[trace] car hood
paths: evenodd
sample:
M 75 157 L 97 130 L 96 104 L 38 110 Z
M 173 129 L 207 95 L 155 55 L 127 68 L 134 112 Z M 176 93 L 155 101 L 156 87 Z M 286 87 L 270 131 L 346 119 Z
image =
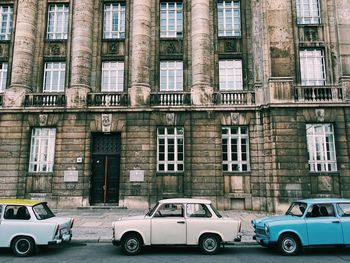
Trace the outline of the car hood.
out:
M 300 220 L 300 217 L 289 215 L 282 215 L 278 216 L 274 216 L 266 217 L 258 219 L 256 219 L 252 220 L 252 225 L 256 227 L 257 226 L 263 228 L 265 224 L 270 223 L 282 221 Z

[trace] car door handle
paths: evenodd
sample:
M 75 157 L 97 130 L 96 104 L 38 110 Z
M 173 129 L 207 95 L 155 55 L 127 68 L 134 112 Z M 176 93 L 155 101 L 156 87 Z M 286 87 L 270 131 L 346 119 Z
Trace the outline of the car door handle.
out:
M 177 221 L 178 224 L 185 224 L 185 221 Z
M 332 221 L 332 223 L 337 223 L 337 224 L 341 222 L 339 221 Z

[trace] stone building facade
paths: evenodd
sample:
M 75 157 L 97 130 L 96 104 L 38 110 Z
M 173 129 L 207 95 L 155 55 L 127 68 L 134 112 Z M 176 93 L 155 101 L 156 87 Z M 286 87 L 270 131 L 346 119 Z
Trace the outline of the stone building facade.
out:
M 0 0 L 0 67 L 0 198 L 43 198 L 56 207 L 76 207 L 102 204 L 146 208 L 160 198 L 175 197 L 192 197 L 209 198 L 221 209 L 283 210 L 291 200 L 308 197 L 350 197 L 350 6 L 348 0 L 268 0 L 262 1 L 230 0 Z

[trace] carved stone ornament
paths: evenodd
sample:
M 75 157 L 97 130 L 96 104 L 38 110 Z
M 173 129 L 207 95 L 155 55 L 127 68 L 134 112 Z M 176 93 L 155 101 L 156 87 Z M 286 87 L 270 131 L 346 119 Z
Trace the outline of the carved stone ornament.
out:
M 231 121 L 232 125 L 238 125 L 239 123 L 240 114 L 235 112 L 236 113 L 231 113 Z
M 111 54 L 118 54 L 119 52 L 119 44 L 117 43 L 109 43 L 108 48 L 108 53 Z
M 102 132 L 108 133 L 111 132 L 112 118 L 112 114 L 102 114 L 101 118 L 102 128 Z
M 324 109 L 316 109 L 315 112 L 317 120 L 317 121 L 322 122 L 324 122 L 325 117 L 325 113 Z
M 60 46 L 57 44 L 51 44 L 50 47 L 50 51 L 51 55 L 60 55 Z
M 42 126 L 47 126 L 48 116 L 47 114 L 40 114 L 39 117 L 39 125 Z
M 177 53 L 176 47 L 174 43 L 170 42 L 168 45 L 166 51 L 167 49 L 167 54 L 173 54 Z
M 175 113 L 167 113 L 166 116 L 166 124 L 169 125 L 175 125 Z
M 3 50 L 4 52 L 2 45 L 0 45 L 0 56 L 3 56 Z
M 233 41 L 228 41 L 228 40 L 224 42 L 224 51 L 227 52 L 235 52 L 235 46 Z

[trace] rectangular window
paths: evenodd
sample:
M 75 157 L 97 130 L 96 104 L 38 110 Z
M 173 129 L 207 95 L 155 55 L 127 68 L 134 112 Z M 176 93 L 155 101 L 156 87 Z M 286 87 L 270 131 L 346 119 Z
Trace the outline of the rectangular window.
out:
M 222 127 L 222 148 L 223 172 L 239 172 L 250 171 L 249 152 L 249 141 L 248 128 L 243 126 L 233 126 L 229 127 Z
M 238 0 L 226 1 L 228 0 L 224 0 L 222 1 L 218 1 L 217 3 L 218 21 L 218 36 L 241 36 L 241 30 L 240 5 L 240 1 Z
M 0 93 L 4 92 L 6 88 L 7 82 L 7 75 L 8 67 L 8 63 L 0 63 Z
M 162 61 L 164 62 L 160 62 L 160 91 L 183 91 L 183 65 L 182 61 Z
M 1 27 L 0 36 L 0 40 L 10 40 L 11 38 L 12 28 L 12 24 L 13 10 L 12 6 L 4 5 L 0 5 L 0 19 Z
M 337 171 L 336 155 L 334 137 L 334 132 L 332 124 L 307 124 L 306 127 L 307 141 L 309 161 L 309 167 L 311 172 L 332 172 Z
M 306 49 L 300 51 L 300 61 L 301 81 L 301 85 L 306 86 L 321 86 L 325 84 L 326 77 L 325 74 L 325 68 L 323 50 L 319 49 Z
M 242 90 L 243 88 L 242 64 L 242 60 L 220 60 L 219 63 L 219 89 L 223 91 L 238 90 Z
M 160 7 L 160 37 L 163 38 L 173 38 L 182 37 L 183 35 L 183 4 L 180 2 L 161 2 Z
M 157 172 L 180 172 L 184 171 L 184 129 L 181 127 L 159 127 L 157 130 Z
M 297 13 L 297 24 L 319 24 L 320 22 L 320 4 L 319 0 L 298 0 L 296 1 Z
M 47 62 L 49 63 L 45 63 L 44 80 L 44 92 L 64 92 L 65 84 L 65 65 L 67 65 L 63 62 Z
M 103 30 L 104 38 L 107 39 L 124 39 L 125 37 L 125 3 L 106 3 L 108 4 L 104 4 L 104 25 Z
M 103 62 L 102 65 L 102 76 L 101 91 L 104 92 L 123 92 L 124 88 L 123 89 L 124 81 L 124 62 Z
M 54 163 L 55 144 L 56 130 L 55 128 L 35 128 L 32 130 L 31 143 L 30 153 L 29 168 L 29 172 L 52 172 Z
M 65 4 L 50 4 L 48 8 L 48 18 L 47 35 L 47 39 L 56 40 L 63 39 L 67 39 L 68 35 L 69 13 L 69 6 Z

